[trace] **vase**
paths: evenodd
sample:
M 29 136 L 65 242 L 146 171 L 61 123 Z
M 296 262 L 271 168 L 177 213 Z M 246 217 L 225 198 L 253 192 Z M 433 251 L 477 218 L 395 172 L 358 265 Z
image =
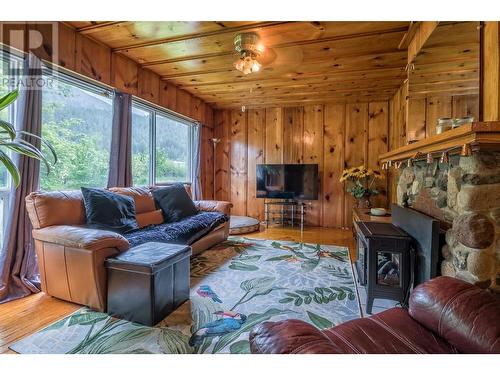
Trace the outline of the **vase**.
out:
M 361 198 L 358 198 L 357 201 L 357 208 L 363 209 L 367 209 L 371 208 L 370 195 L 365 195 Z

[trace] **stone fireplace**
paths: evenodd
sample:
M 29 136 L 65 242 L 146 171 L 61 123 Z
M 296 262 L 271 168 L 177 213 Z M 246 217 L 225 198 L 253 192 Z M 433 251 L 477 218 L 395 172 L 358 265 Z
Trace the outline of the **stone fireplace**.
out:
M 446 230 L 446 243 L 441 250 L 444 259 L 441 264 L 441 274 L 462 279 L 485 288 L 500 289 L 500 152 L 478 151 L 467 157 L 457 155 L 450 157 L 449 163 L 443 164 L 436 160 L 431 164 L 427 164 L 425 160 L 416 162 L 411 166 L 397 171 L 397 203 L 432 216 L 440 220 L 442 228 Z

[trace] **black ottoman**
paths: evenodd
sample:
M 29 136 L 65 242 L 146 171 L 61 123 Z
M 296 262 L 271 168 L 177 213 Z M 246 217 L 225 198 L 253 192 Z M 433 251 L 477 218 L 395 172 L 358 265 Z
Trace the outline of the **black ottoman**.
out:
M 131 321 L 150 326 L 156 325 L 189 298 L 190 284 L 190 263 L 191 247 L 184 245 L 150 242 L 132 248 L 112 258 L 108 258 L 105 262 L 108 274 L 108 287 L 107 310 L 108 314 Z

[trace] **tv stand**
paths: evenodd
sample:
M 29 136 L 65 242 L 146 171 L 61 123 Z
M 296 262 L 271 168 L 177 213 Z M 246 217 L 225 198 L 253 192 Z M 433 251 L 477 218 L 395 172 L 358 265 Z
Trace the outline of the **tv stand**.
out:
M 274 201 L 264 201 L 265 211 L 265 219 L 266 229 L 271 224 L 279 223 L 283 226 L 290 224 L 293 228 L 296 224 L 300 224 L 300 230 L 303 231 L 305 214 L 305 203 L 292 200 L 278 200 Z

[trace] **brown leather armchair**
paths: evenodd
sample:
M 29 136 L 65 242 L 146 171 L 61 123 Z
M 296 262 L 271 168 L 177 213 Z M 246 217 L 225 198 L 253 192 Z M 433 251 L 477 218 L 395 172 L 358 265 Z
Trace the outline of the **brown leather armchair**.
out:
M 52 192 L 35 192 L 26 197 L 27 211 L 33 227 L 33 234 L 40 272 L 42 289 L 46 294 L 65 300 L 88 306 L 99 311 L 106 311 L 107 282 L 106 271 L 104 264 L 105 259 L 127 249 L 130 245 L 122 235 L 109 231 L 85 228 L 85 213 L 81 191 L 54 191 Z M 136 203 L 137 215 L 150 213 L 156 209 L 150 190 L 145 188 L 112 188 L 116 192 L 132 196 Z M 194 255 L 226 239 L 229 233 L 229 223 L 227 222 L 215 228 L 191 245 Z M 228 202 L 212 201 L 196 201 L 195 206 L 202 211 L 219 211 L 229 215 L 232 204 Z
M 306 322 L 298 320 L 287 320 L 279 322 L 266 322 L 254 328 L 250 334 L 250 344 L 252 353 L 278 354 L 312 354 L 316 353 L 333 354 L 398 354 L 427 353 L 431 354 L 458 353 L 500 353 L 500 299 L 491 293 L 460 280 L 448 277 L 438 277 L 420 285 L 412 292 L 408 310 L 401 308 L 393 308 L 369 317 L 352 320 L 330 329 L 321 331 Z

